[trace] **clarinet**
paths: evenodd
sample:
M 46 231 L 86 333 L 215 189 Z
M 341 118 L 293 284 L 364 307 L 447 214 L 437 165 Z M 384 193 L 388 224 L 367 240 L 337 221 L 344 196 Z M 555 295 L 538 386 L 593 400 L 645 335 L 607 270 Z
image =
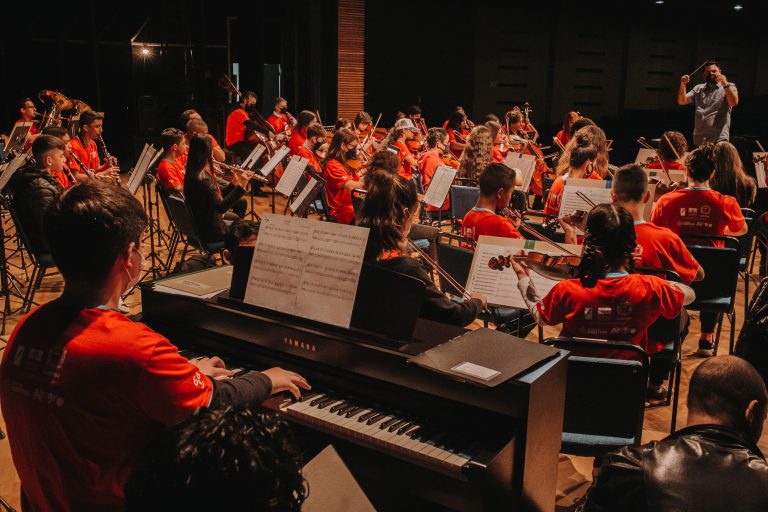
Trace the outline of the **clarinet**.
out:
M 102 147 L 104 154 L 106 162 L 107 160 L 112 166 L 114 161 L 112 156 L 109 152 L 102 136 L 100 139 L 93 139 L 99 141 Z M 115 179 L 115 183 L 119 186 L 121 186 L 121 181 L 119 175 L 119 166 L 118 169 L 118 175 Z
M 93 178 L 95 175 L 94 171 L 83 164 L 80 160 L 74 153 L 70 151 L 70 156 L 89 178 Z M 74 177 L 70 176 L 74 183 Z M 71 170 L 69 174 L 71 175 Z

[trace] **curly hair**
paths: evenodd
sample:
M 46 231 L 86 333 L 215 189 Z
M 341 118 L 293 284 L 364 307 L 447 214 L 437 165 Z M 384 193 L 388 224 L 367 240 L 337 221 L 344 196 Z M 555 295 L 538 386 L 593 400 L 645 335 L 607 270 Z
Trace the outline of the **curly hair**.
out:
M 659 154 L 665 162 L 670 162 L 678 159 L 678 155 L 682 157 L 688 150 L 688 145 L 684 135 L 682 133 L 675 131 L 665 131 L 662 135 L 659 145 Z
M 704 182 L 711 179 L 715 170 L 714 144 L 710 143 L 704 143 L 696 149 L 689 153 L 685 163 L 687 169 L 687 173 L 689 177 L 698 182 Z
M 478 125 L 473 129 L 468 137 L 466 147 L 461 157 L 458 174 L 461 178 L 477 179 L 481 173 L 491 161 L 491 151 L 493 145 L 489 128 L 483 125 Z
M 202 408 L 186 421 L 164 432 L 152 443 L 143 460 L 128 482 L 125 493 L 126 509 L 130 511 L 192 511 L 225 510 L 299 511 L 308 494 L 308 486 L 301 473 L 302 459 L 288 424 L 273 413 L 252 411 L 246 407 L 230 407 L 218 409 Z
M 598 280 L 604 278 L 610 270 L 615 268 L 622 264 L 626 265 L 630 273 L 634 271 L 634 261 L 632 255 L 636 247 L 636 238 L 633 216 L 623 207 L 612 204 L 600 204 L 593 208 L 587 217 L 584 244 L 584 249 L 579 267 L 579 274 L 582 287 L 591 288 L 595 286 Z
M 555 173 L 559 176 L 564 174 L 573 166 L 571 160 L 573 150 L 580 144 L 579 141 L 586 138 L 595 149 L 596 153 L 595 160 L 595 170 L 602 179 L 608 174 L 608 148 L 606 136 L 604 131 L 596 125 L 592 124 L 583 127 L 575 132 L 569 141 L 559 159 Z M 586 118 L 581 118 L 580 121 Z

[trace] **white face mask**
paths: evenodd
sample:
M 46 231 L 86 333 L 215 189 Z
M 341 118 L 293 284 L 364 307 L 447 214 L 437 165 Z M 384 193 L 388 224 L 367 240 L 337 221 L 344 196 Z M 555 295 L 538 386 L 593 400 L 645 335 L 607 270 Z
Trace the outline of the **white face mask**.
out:
M 128 268 L 124 266 L 124 269 L 130 279 L 122 295 L 124 295 L 129 291 L 140 281 L 142 273 L 145 267 L 146 262 L 143 253 L 139 250 L 135 248 L 132 250 L 139 253 L 141 264 L 133 267 L 139 269 L 133 277 L 128 269 Z

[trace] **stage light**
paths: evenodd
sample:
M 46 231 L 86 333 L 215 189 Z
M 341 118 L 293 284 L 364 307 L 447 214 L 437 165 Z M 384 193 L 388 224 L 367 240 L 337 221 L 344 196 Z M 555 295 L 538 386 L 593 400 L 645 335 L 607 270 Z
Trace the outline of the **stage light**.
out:
M 739 11 L 743 9 L 743 6 L 740 4 L 735 4 L 733 7 L 734 10 Z
M 655 0 L 655 4 L 658 5 L 663 5 L 665 3 L 664 0 Z
M 146 57 L 150 56 L 151 52 L 151 50 L 145 46 L 145 47 L 142 48 L 141 51 L 142 56 Z

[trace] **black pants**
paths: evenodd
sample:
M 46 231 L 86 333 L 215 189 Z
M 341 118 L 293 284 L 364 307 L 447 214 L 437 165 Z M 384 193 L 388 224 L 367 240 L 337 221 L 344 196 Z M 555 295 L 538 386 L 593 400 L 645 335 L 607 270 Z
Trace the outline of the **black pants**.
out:
M 700 312 L 701 330 L 702 333 L 713 333 L 718 319 L 718 313 L 708 312 Z

